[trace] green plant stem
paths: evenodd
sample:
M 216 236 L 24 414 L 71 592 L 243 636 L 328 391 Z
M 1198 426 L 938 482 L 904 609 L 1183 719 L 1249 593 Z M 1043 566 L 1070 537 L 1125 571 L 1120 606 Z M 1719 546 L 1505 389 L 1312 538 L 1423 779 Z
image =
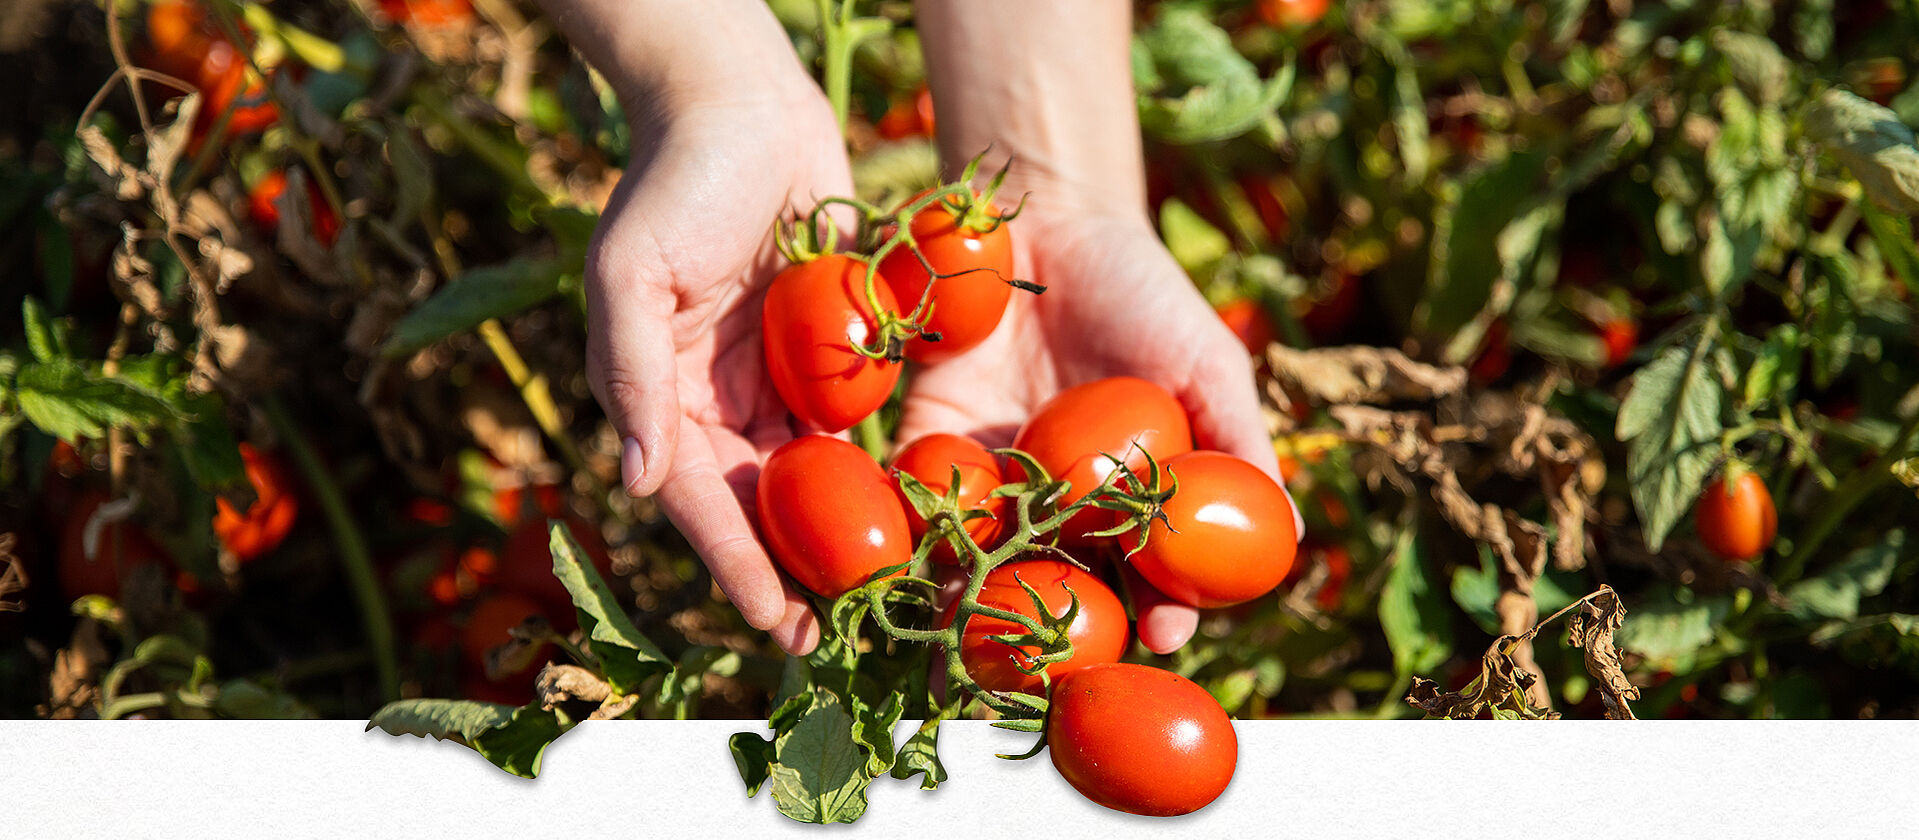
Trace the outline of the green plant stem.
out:
M 276 395 L 268 393 L 262 401 L 262 408 L 296 462 L 331 527 L 341 564 L 354 594 L 373 656 L 383 702 L 391 702 L 400 698 L 398 667 L 393 623 L 364 538 L 353 518 L 339 487 L 333 481 L 313 448 L 293 421 Z
M 1811 557 L 1851 510 L 1892 479 L 1891 467 L 1904 457 L 1915 435 L 1919 433 L 1919 411 L 1915 411 L 1905 422 L 1892 444 L 1877 458 L 1857 475 L 1842 483 L 1838 491 L 1829 496 L 1814 518 L 1805 535 L 1773 579 L 1776 585 L 1798 580 Z
M 852 435 L 856 443 L 871 457 L 876 461 L 884 464 L 887 456 L 887 443 L 878 410 L 871 412 L 853 428 Z
M 850 100 L 850 80 L 854 54 L 859 45 L 867 39 L 881 35 L 890 29 L 890 22 L 880 18 L 855 18 L 851 16 L 852 0 L 816 0 L 815 4 L 821 25 L 823 76 L 822 85 L 843 135 L 848 121 Z

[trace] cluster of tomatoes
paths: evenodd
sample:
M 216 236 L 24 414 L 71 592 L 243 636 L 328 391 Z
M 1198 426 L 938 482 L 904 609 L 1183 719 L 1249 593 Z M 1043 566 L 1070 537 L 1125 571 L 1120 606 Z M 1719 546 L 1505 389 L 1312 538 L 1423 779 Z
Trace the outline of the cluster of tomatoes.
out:
M 279 111 L 267 94 L 267 80 L 250 68 L 250 43 L 236 44 L 202 4 L 193 0 L 161 0 L 149 6 L 146 19 L 148 52 L 141 63 L 192 85 L 204 97 L 193 126 L 191 146 L 197 148 L 226 114 L 226 133 L 235 136 L 259 133 L 279 120 Z
M 890 474 L 860 448 L 828 434 L 802 435 L 770 454 L 755 487 L 760 531 L 772 557 L 793 580 L 821 597 L 838 598 L 879 578 L 904 574 L 921 544 L 945 577 L 984 572 L 973 606 L 1043 622 L 1071 615 L 1071 655 L 1035 674 L 1037 649 L 1006 643 L 1021 625 L 970 610 L 957 642 L 967 675 L 985 692 L 1051 695 L 1046 729 L 1055 766 L 1075 788 L 1102 805 L 1133 813 L 1171 815 L 1191 812 L 1216 799 L 1231 779 L 1238 751 L 1228 714 L 1203 688 L 1168 670 L 1119 662 L 1131 637 L 1126 606 L 1097 569 L 1129 547 L 1124 565 L 1163 596 L 1201 609 L 1241 604 L 1273 591 L 1292 568 L 1297 539 L 1292 504 L 1279 484 L 1252 464 L 1226 453 L 1195 450 L 1189 418 L 1171 393 L 1145 380 L 1119 376 L 1070 387 L 1040 407 L 1018 432 L 1012 446 L 1069 488 L 1032 521 L 1078 506 L 1055 534 L 1023 533 L 1014 488 L 1029 480 L 1020 464 L 963 435 L 937 434 L 910 441 L 895 454 Z M 766 299 L 764 333 L 769 373 L 784 402 L 800 420 L 827 433 L 850 428 L 885 403 L 900 375 L 901 359 L 933 364 L 979 345 L 995 328 L 1014 289 L 1008 221 L 987 197 L 946 190 L 909 200 L 910 248 L 895 226 L 869 283 L 869 261 L 847 254 L 806 255 L 775 278 Z M 1173 486 L 1141 511 L 1094 504 L 1087 497 L 1150 471 Z M 937 496 L 957 498 L 964 535 L 935 532 L 902 488 L 907 475 Z M 976 571 L 972 565 L 1011 539 L 1047 539 L 1074 561 L 1031 555 Z M 948 631 L 962 609 L 954 600 L 939 620 Z M 1123 532 L 1130 517 L 1145 534 Z M 895 337 L 884 334 L 888 324 L 905 326 Z

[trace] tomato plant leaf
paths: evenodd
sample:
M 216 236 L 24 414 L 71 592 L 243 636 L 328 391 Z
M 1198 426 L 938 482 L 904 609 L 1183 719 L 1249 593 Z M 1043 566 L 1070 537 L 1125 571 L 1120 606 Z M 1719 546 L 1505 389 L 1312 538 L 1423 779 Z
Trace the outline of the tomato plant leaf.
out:
M 1820 96 L 1806 116 L 1806 135 L 1829 151 L 1852 172 L 1872 198 L 1891 210 L 1908 215 L 1919 214 L 1919 147 L 1915 147 L 1913 133 L 1891 110 L 1839 88 L 1830 88 Z
M 1232 243 L 1223 233 L 1178 199 L 1168 199 L 1161 205 L 1159 219 L 1160 235 L 1175 259 L 1191 278 L 1204 279 L 1232 250 Z
M 1657 586 L 1647 593 L 1645 602 L 1628 614 L 1616 637 L 1619 647 L 1639 653 L 1656 665 L 1677 672 L 1688 672 L 1692 655 L 1713 641 L 1719 624 L 1731 608 L 1730 596 L 1723 595 L 1696 596 L 1688 590 Z
M 608 683 L 621 694 L 635 693 L 646 679 L 672 669 L 674 663 L 635 627 L 563 522 L 553 520 L 548 523 L 554 574 L 566 588 L 580 617 L 580 625 L 587 630 L 587 644 L 599 659 Z
M 918 728 L 900 747 L 891 774 L 894 779 L 907 780 L 916 775 L 921 775 L 920 790 L 932 790 L 949 777 L 938 757 L 938 736 L 940 724 L 936 719 Z
M 746 789 L 748 798 L 756 796 L 761 787 L 769 777 L 774 756 L 773 742 L 751 732 L 739 732 L 729 738 L 729 748 Z
M 1725 60 L 1735 81 L 1759 103 L 1776 103 L 1784 97 L 1790 80 L 1790 65 L 1773 41 L 1764 36 L 1730 29 L 1719 29 L 1712 34 L 1711 45 Z
M 1426 568 L 1423 547 L 1411 528 L 1403 532 L 1391 556 L 1392 568 L 1381 591 L 1378 612 L 1379 620 L 1392 653 L 1396 672 L 1408 675 L 1428 672 L 1439 666 L 1450 655 L 1452 646 L 1449 617 L 1443 597 L 1437 592 Z
M 469 700 L 413 699 L 388 703 L 370 719 L 366 729 L 379 728 L 391 735 L 413 735 L 457 742 L 470 747 L 502 770 L 527 778 L 537 777 L 545 747 L 569 729 L 572 724 L 557 713 L 530 706 L 521 708 Z
M 1714 465 L 1721 431 L 1721 391 L 1711 374 L 1708 363 L 1709 346 L 1676 346 L 1668 348 L 1635 375 L 1631 389 L 1620 407 L 1616 427 L 1616 438 L 1628 444 L 1627 463 L 1631 489 L 1649 550 L 1658 551 L 1677 522 L 1693 504 Z
M 1757 353 L 1754 362 L 1747 372 L 1744 389 L 1744 402 L 1748 407 L 1787 399 L 1796 385 L 1803 354 L 1802 335 L 1795 324 L 1782 324 L 1772 330 Z
M 43 308 L 37 300 L 29 296 L 22 299 L 23 328 L 29 351 L 36 360 L 42 362 L 50 362 L 67 357 L 63 343 L 57 336 L 54 325 L 49 321 Z
M 62 359 L 23 365 L 17 374 L 14 385 L 20 412 L 40 430 L 71 443 L 82 437 L 99 438 L 111 427 L 129 428 L 144 439 L 144 433 L 177 417 L 175 410 L 157 393 L 124 379 L 108 377 L 94 373 L 78 362 Z
M 577 282 L 576 263 L 568 263 L 556 258 L 523 258 L 496 265 L 469 270 L 427 299 L 398 323 L 380 352 L 387 357 L 405 356 L 451 336 L 473 328 L 490 319 L 511 316 L 560 295 Z
M 1539 152 L 1519 152 L 1470 175 L 1456 190 L 1449 191 L 1434 214 L 1433 250 L 1426 297 L 1418 314 L 1421 330 L 1434 335 L 1452 335 L 1489 305 L 1495 282 L 1510 271 L 1516 275 L 1521 266 L 1505 263 L 1515 252 L 1524 261 L 1531 257 L 1522 240 L 1509 238 L 1502 248 L 1501 238 L 1510 224 L 1537 207 L 1524 198 L 1537 193 L 1549 156 Z M 1473 346 L 1448 348 L 1454 362 L 1472 353 Z M 1535 234 L 1544 228 L 1536 224 L 1530 228 Z
M 1801 618 L 1817 617 L 1843 619 L 1852 619 L 1858 617 L 1860 600 L 1883 591 L 1891 579 L 1896 564 L 1905 549 L 1903 530 L 1893 530 L 1880 543 L 1858 549 L 1841 561 L 1820 574 L 1792 584 L 1783 593 L 1790 603 L 1789 612 Z
M 864 772 L 867 764 L 853 738 L 853 719 L 837 697 L 829 692 L 818 690 L 812 707 L 787 731 L 777 736 L 774 747 L 775 759 L 769 773 L 772 794 L 781 813 L 797 821 L 808 823 L 854 822 L 864 813 L 867 803 L 866 789 L 872 778 Z
M 903 715 L 904 705 L 900 693 L 896 691 L 889 694 L 885 702 L 876 709 L 855 696 L 849 701 L 854 713 L 852 734 L 855 740 L 867 753 L 866 775 L 875 777 L 888 772 L 895 762 L 896 752 L 892 731 Z
M 1196 9 L 1174 6 L 1164 10 L 1156 24 L 1137 35 L 1133 66 L 1139 97 L 1139 117 L 1142 129 L 1151 136 L 1182 145 L 1228 139 L 1244 134 L 1275 117 L 1275 109 L 1291 90 L 1295 70 L 1289 62 L 1271 79 L 1261 80 L 1254 65 L 1234 49 L 1229 35 Z
M 1862 216 L 1889 272 L 1904 284 L 1909 293 L 1919 294 L 1919 246 L 1915 246 L 1914 233 L 1908 216 L 1889 214 L 1870 201 L 1861 204 Z

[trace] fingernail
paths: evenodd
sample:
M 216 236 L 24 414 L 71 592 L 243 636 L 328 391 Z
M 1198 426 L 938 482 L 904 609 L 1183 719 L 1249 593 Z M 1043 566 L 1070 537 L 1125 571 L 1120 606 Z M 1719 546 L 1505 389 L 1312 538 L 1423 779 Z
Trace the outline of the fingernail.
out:
M 622 457 L 621 461 L 622 479 L 626 492 L 631 496 L 638 496 L 637 488 L 645 475 L 644 453 L 639 442 L 633 437 L 625 437 L 622 441 Z

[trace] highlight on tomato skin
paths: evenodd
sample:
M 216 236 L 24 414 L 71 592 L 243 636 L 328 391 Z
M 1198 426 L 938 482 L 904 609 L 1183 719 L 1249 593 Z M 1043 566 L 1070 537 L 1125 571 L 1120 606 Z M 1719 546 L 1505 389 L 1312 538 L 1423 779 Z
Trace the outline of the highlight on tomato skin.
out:
M 1207 690 L 1171 671 L 1138 664 L 1116 663 L 1075 670 L 1060 678 L 1054 686 L 1045 729 L 1049 754 L 1056 769 L 1078 792 L 1103 807 L 1144 816 L 1176 816 L 1194 812 L 1215 801 L 1230 784 L 1237 766 L 1238 744 L 1232 720 Z
M 760 531 L 769 554 L 784 571 L 806 589 L 826 598 L 835 598 L 858 587 L 883 568 L 905 565 L 912 557 L 913 546 L 905 513 L 888 475 L 859 447 L 829 435 L 817 434 L 798 437 L 775 450 L 764 463 L 755 487 Z
M 1131 556 L 1132 566 L 1156 588 L 1176 601 L 1200 608 L 1228 607 L 1258 598 L 1279 586 L 1294 563 L 1298 540 L 1292 504 L 1276 481 L 1247 461 L 1225 453 L 1200 450 L 1164 461 L 1164 469 L 1178 478 L 1178 491 L 1161 507 L 1165 518 L 1151 523 L 1145 547 Z
M 844 431 L 881 407 L 891 394 L 901 372 L 902 365 L 860 355 L 852 346 L 869 344 L 879 334 L 878 316 L 869 305 L 865 290 L 866 262 L 838 253 L 791 265 L 777 274 L 768 288 L 763 307 L 762 337 L 767 373 L 785 406 L 806 425 L 827 432 Z M 875 295 L 882 310 L 897 310 L 895 299 L 883 274 L 875 280 Z
M 1161 462 L 1194 449 L 1190 421 L 1176 397 L 1162 387 L 1137 377 L 1111 377 L 1068 387 L 1041 405 L 1016 434 L 1014 447 L 1028 453 L 1055 478 L 1068 480 L 1072 486 L 1057 503 L 1064 508 L 1099 486 L 1118 465 L 1105 456 L 1118 457 L 1131 471 L 1147 470 L 1147 451 Z M 1089 546 L 1112 544 L 1112 538 L 1091 537 L 1090 533 L 1111 528 L 1119 521 L 1116 512 L 1089 508 L 1075 515 L 1059 530 L 1062 545 Z M 1025 474 L 1015 463 L 1008 466 L 1010 480 L 1025 480 Z
M 1009 563 L 988 572 L 978 599 L 980 605 L 1017 613 L 1043 622 L 1021 582 L 1039 592 L 1051 616 L 1064 615 L 1076 595 L 1081 608 L 1066 633 L 1074 645 L 1071 658 L 1047 665 L 1046 674 L 1055 681 L 1074 670 L 1118 661 L 1125 651 L 1130 635 L 1126 609 L 1115 592 L 1095 575 L 1058 559 L 1042 558 Z M 987 637 L 1025 632 L 1012 621 L 976 615 L 968 620 L 960 650 L 969 675 L 986 690 L 1044 694 L 1045 684 L 1041 677 L 1020 672 L 1038 650 L 1030 647 L 1015 648 Z M 957 603 L 948 606 L 941 618 L 941 627 L 951 626 L 957 613 Z

